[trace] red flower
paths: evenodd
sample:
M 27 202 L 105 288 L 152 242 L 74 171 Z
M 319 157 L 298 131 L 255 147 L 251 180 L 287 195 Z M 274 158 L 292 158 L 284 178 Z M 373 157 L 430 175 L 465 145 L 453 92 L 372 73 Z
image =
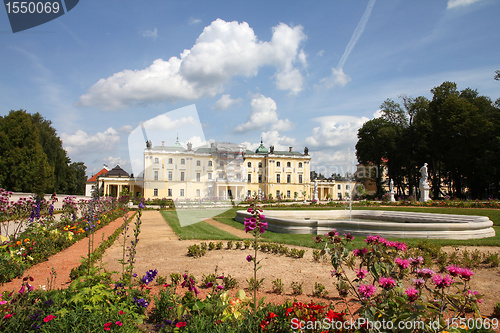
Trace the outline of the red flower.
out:
M 108 322 L 104 324 L 104 330 L 108 331 L 110 330 L 113 323 L 112 322 Z
M 54 319 L 55 318 L 57 317 L 54 315 L 49 315 L 43 319 L 44 322 L 48 322 Z
M 7 319 L 12 317 L 13 316 L 12 312 L 11 314 L 6 314 L 3 318 L 3 319 Z
M 126 313 L 122 310 L 120 310 L 119 313 L 119 315 L 125 314 Z
M 120 321 L 117 321 L 115 324 L 118 326 L 122 326 L 124 324 Z
M 178 322 L 176 325 L 177 328 L 180 328 L 186 326 L 187 323 L 185 322 Z

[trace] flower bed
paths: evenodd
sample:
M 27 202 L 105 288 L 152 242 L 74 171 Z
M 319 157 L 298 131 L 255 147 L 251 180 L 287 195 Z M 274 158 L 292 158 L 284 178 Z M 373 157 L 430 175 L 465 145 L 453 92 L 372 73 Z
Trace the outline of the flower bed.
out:
M 125 213 L 124 207 L 118 207 L 115 199 L 108 197 L 89 200 L 81 200 L 77 203 L 73 197 L 65 197 L 63 204 L 63 209 L 60 219 L 56 219 L 53 213 L 53 203 L 43 200 L 36 202 L 31 198 L 22 198 L 15 202 L 8 201 L 12 193 L 0 189 L 1 214 L 5 221 L 2 225 L 3 232 L 9 236 L 1 235 L 0 244 L 0 283 L 4 283 L 22 275 L 25 270 L 31 266 L 46 260 L 50 256 L 63 250 L 82 239 L 91 236 L 93 232 L 108 224 Z M 82 215 L 79 219 L 78 214 Z

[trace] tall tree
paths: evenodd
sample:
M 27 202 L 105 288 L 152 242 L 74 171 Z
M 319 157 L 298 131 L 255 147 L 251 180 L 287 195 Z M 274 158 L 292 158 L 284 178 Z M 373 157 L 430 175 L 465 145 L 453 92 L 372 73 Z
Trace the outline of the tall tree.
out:
M 33 123 L 30 115 L 23 110 L 11 111 L 7 116 L 0 118 L 0 133 L 2 133 L 0 143 L 0 174 L 1 186 L 12 191 L 29 192 L 39 194 L 43 194 L 46 189 L 53 186 L 53 170 L 47 162 L 47 158 L 39 142 L 39 133 L 37 128 Z

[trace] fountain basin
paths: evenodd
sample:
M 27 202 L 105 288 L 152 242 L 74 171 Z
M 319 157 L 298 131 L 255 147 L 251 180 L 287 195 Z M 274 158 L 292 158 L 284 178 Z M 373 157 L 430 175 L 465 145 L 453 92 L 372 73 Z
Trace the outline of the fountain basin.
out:
M 335 229 L 341 233 L 350 233 L 355 236 L 379 235 L 383 237 L 392 238 L 454 239 L 473 239 L 491 237 L 495 237 L 495 231 L 492 227 L 493 223 L 488 217 L 482 216 L 407 212 L 395 211 L 363 210 L 348 211 L 342 210 L 265 210 L 264 214 L 270 231 L 281 233 L 322 235 Z M 235 219 L 243 224 L 245 218 L 252 215 L 245 211 L 237 211 Z

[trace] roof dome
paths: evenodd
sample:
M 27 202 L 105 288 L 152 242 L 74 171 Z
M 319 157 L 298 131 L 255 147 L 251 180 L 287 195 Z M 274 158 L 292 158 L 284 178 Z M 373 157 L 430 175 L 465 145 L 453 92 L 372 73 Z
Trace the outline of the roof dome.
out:
M 264 146 L 262 141 L 261 139 L 261 143 L 260 145 L 255 152 L 258 154 L 267 154 L 268 152 L 267 148 Z

